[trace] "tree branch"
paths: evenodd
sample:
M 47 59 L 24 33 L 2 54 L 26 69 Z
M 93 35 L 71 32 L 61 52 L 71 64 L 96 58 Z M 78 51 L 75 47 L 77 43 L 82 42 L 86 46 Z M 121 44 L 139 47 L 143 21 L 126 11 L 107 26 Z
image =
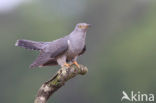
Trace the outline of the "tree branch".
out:
M 83 75 L 87 73 L 88 70 L 87 67 L 86 67 L 82 65 L 80 65 L 80 68 L 79 68 L 73 64 L 70 68 L 64 67 L 63 67 L 60 69 L 58 71 L 51 79 L 43 84 L 42 85 L 38 91 L 36 98 L 34 102 L 35 103 L 46 103 L 50 96 L 55 92 L 61 87 L 65 84 L 65 82 L 79 74 Z

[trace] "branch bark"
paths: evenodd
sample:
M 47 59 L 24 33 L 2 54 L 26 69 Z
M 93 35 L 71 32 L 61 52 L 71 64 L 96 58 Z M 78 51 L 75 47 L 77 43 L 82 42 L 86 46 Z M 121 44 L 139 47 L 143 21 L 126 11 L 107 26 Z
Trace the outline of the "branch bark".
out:
M 46 103 L 50 96 L 55 92 L 61 87 L 65 84 L 65 82 L 69 80 L 79 74 L 82 75 L 86 74 L 88 70 L 87 67 L 86 67 L 82 65 L 80 65 L 80 68 L 79 68 L 73 64 L 73 65 L 70 66 L 70 68 L 64 67 L 60 68 L 54 76 L 48 81 L 43 84 L 42 85 L 38 91 L 37 95 L 35 99 L 34 103 Z

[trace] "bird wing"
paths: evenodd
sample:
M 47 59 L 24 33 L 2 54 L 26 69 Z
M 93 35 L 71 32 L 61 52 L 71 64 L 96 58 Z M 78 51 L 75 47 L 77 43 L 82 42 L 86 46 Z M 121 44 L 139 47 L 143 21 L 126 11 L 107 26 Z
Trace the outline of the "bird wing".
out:
M 30 66 L 30 68 L 36 67 L 39 66 L 46 66 L 44 65 L 48 63 L 49 65 L 50 63 L 48 62 L 53 62 L 50 64 L 56 64 L 56 59 L 57 57 L 64 54 L 68 49 L 68 47 L 67 40 L 66 40 L 63 38 L 56 40 L 52 42 L 50 42 L 47 44 L 46 44 L 45 48 L 41 51 L 39 56 L 37 58 Z M 53 63 L 54 61 L 55 63 Z
M 68 44 L 66 39 L 65 38 L 61 38 L 61 39 L 56 40 L 52 42 L 50 42 L 44 50 L 46 52 L 50 53 L 51 55 L 50 56 L 51 58 L 55 58 L 65 53 L 68 49 Z
M 46 53 L 42 51 L 41 51 L 39 55 L 36 59 L 30 66 L 30 68 L 41 66 L 43 64 L 47 61 L 49 61 L 51 59 L 49 55 L 51 54 Z

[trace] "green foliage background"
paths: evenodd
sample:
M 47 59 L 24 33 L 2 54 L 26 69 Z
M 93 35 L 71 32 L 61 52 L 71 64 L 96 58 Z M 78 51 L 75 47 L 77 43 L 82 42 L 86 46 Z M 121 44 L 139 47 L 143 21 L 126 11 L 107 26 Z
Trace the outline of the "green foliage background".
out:
M 18 39 L 28 39 L 38 41 L 51 41 L 66 35 L 73 30 L 76 23 L 83 22 L 89 23 L 93 25 L 89 30 L 87 34 L 87 52 L 79 58 L 79 63 L 86 65 L 89 69 L 88 75 L 83 76 L 79 76 L 71 80 L 50 98 L 49 103 L 117 103 L 121 103 L 122 92 L 123 90 L 130 94 L 132 90 L 136 92 L 139 91 L 142 93 L 151 93 L 156 94 L 156 17 L 156 2 L 151 0 L 102 0 L 35 0 L 28 4 L 23 4 L 14 10 L 8 13 L 0 14 L 0 80 L 1 84 L 0 86 L 1 90 L 0 97 L 1 103 L 32 103 L 36 95 L 37 91 L 43 82 L 47 80 L 58 70 L 59 66 L 30 69 L 28 68 L 29 66 L 38 54 L 37 52 L 25 50 L 14 46 L 15 41 Z M 122 103 L 128 103 L 126 100 Z

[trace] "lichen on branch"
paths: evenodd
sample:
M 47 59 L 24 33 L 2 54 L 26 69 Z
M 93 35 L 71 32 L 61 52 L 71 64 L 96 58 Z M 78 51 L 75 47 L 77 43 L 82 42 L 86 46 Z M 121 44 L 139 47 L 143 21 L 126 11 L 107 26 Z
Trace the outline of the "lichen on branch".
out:
M 60 68 L 54 76 L 48 81 L 43 84 L 42 85 L 38 91 L 37 95 L 35 99 L 34 103 L 46 103 L 50 96 L 55 92 L 61 87 L 65 84 L 65 82 L 79 74 L 82 75 L 86 74 L 88 71 L 87 67 L 86 67 L 82 65 L 81 64 L 79 69 L 75 64 L 74 66 L 74 64 L 69 67 L 71 68 L 64 67 Z

